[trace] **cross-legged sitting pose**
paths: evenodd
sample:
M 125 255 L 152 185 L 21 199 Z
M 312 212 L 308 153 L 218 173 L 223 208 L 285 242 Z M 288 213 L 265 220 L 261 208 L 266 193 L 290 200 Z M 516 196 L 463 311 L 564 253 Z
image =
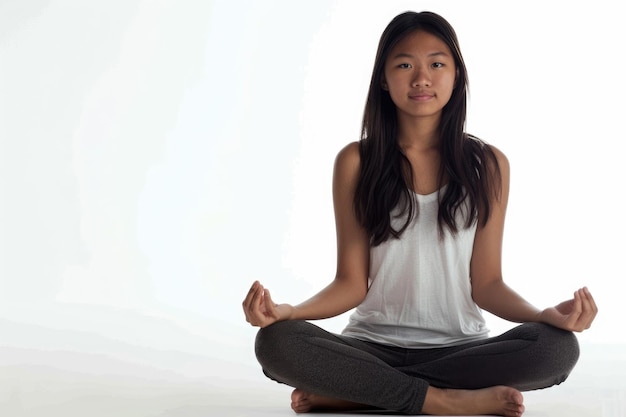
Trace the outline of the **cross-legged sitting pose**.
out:
M 467 74 L 455 32 L 446 20 L 432 12 L 406 12 L 395 17 L 383 32 L 379 44 L 364 112 L 361 141 L 348 144 L 336 157 L 333 180 L 333 194 L 338 248 L 336 276 L 327 287 L 299 305 L 275 304 L 266 288 L 256 281 L 242 303 L 248 323 L 260 327 L 256 340 L 256 355 L 267 377 L 295 388 L 290 405 L 297 414 L 314 410 L 382 409 L 407 414 L 454 415 L 494 414 L 519 417 L 524 411 L 522 391 L 545 388 L 565 381 L 577 361 L 580 352 L 575 333 L 589 328 L 598 310 L 587 287 L 575 291 L 572 299 L 541 311 L 504 283 L 501 270 L 501 251 L 509 186 L 509 163 L 501 150 L 465 132 Z M 341 334 L 329 333 L 309 321 L 336 316 L 353 309 L 349 322 Z M 490 337 L 481 310 L 520 324 L 500 336 Z

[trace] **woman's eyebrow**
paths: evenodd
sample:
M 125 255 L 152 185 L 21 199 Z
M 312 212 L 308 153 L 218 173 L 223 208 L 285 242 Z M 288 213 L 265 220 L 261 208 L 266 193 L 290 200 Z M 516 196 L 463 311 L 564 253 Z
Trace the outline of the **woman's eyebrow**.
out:
M 406 52 L 400 52 L 392 57 L 392 59 L 405 58 L 414 58 L 414 55 L 411 54 Z M 430 57 L 443 56 L 447 57 L 451 56 L 447 53 L 442 51 L 436 51 L 431 53 L 430 53 L 426 56 Z

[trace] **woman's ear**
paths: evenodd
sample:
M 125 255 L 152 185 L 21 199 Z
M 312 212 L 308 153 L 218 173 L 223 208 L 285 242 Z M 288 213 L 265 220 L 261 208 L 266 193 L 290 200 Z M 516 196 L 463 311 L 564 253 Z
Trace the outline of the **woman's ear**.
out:
M 386 79 L 382 79 L 381 82 L 381 88 L 386 91 L 390 90 L 389 89 L 386 81 L 384 80 Z

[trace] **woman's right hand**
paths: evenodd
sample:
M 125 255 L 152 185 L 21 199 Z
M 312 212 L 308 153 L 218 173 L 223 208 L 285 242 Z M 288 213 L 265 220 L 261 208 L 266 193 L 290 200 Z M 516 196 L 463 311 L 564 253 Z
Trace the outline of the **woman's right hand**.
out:
M 250 324 L 261 328 L 266 327 L 278 321 L 286 320 L 290 318 L 293 312 L 293 306 L 286 304 L 275 304 L 272 300 L 269 291 L 262 286 L 258 281 L 255 281 L 243 302 L 243 308 L 246 320 Z

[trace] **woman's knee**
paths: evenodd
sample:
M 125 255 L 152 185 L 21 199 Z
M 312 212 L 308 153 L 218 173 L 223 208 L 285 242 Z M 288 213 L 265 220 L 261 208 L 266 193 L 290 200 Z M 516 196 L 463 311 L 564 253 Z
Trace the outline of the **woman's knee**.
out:
M 256 336 L 255 345 L 255 353 L 258 361 L 264 367 L 269 366 L 279 360 L 281 361 L 290 356 L 294 352 L 290 352 L 294 347 L 294 337 L 303 332 L 302 328 L 305 322 L 295 321 L 281 321 L 259 330 Z
M 315 335 L 317 327 L 305 321 L 294 321 L 288 320 L 275 323 L 258 331 L 255 342 L 255 354 L 266 376 L 276 381 L 295 386 L 304 356 L 308 351 L 307 339 Z
M 579 359 L 580 351 L 578 340 L 573 332 L 560 329 L 548 325 L 544 325 L 546 329 L 545 332 L 547 332 L 545 344 L 552 346 L 553 353 L 556 359 L 561 363 L 564 368 L 571 370 L 575 365 Z
M 559 373 L 563 376 L 563 380 L 567 377 L 579 359 L 580 349 L 577 338 L 573 332 L 557 328 L 547 324 L 539 323 L 534 323 L 533 325 L 538 334 L 539 349 L 541 353 L 539 354 L 543 359 L 537 358 L 539 362 L 543 362 L 543 365 L 553 369 L 553 371 Z
M 529 342 L 528 350 L 523 361 L 526 374 L 515 386 L 520 390 L 531 390 L 543 388 L 559 384 L 566 380 L 577 362 L 579 355 L 579 348 L 578 341 L 574 333 L 541 323 L 526 323 L 512 330 L 515 338 Z

